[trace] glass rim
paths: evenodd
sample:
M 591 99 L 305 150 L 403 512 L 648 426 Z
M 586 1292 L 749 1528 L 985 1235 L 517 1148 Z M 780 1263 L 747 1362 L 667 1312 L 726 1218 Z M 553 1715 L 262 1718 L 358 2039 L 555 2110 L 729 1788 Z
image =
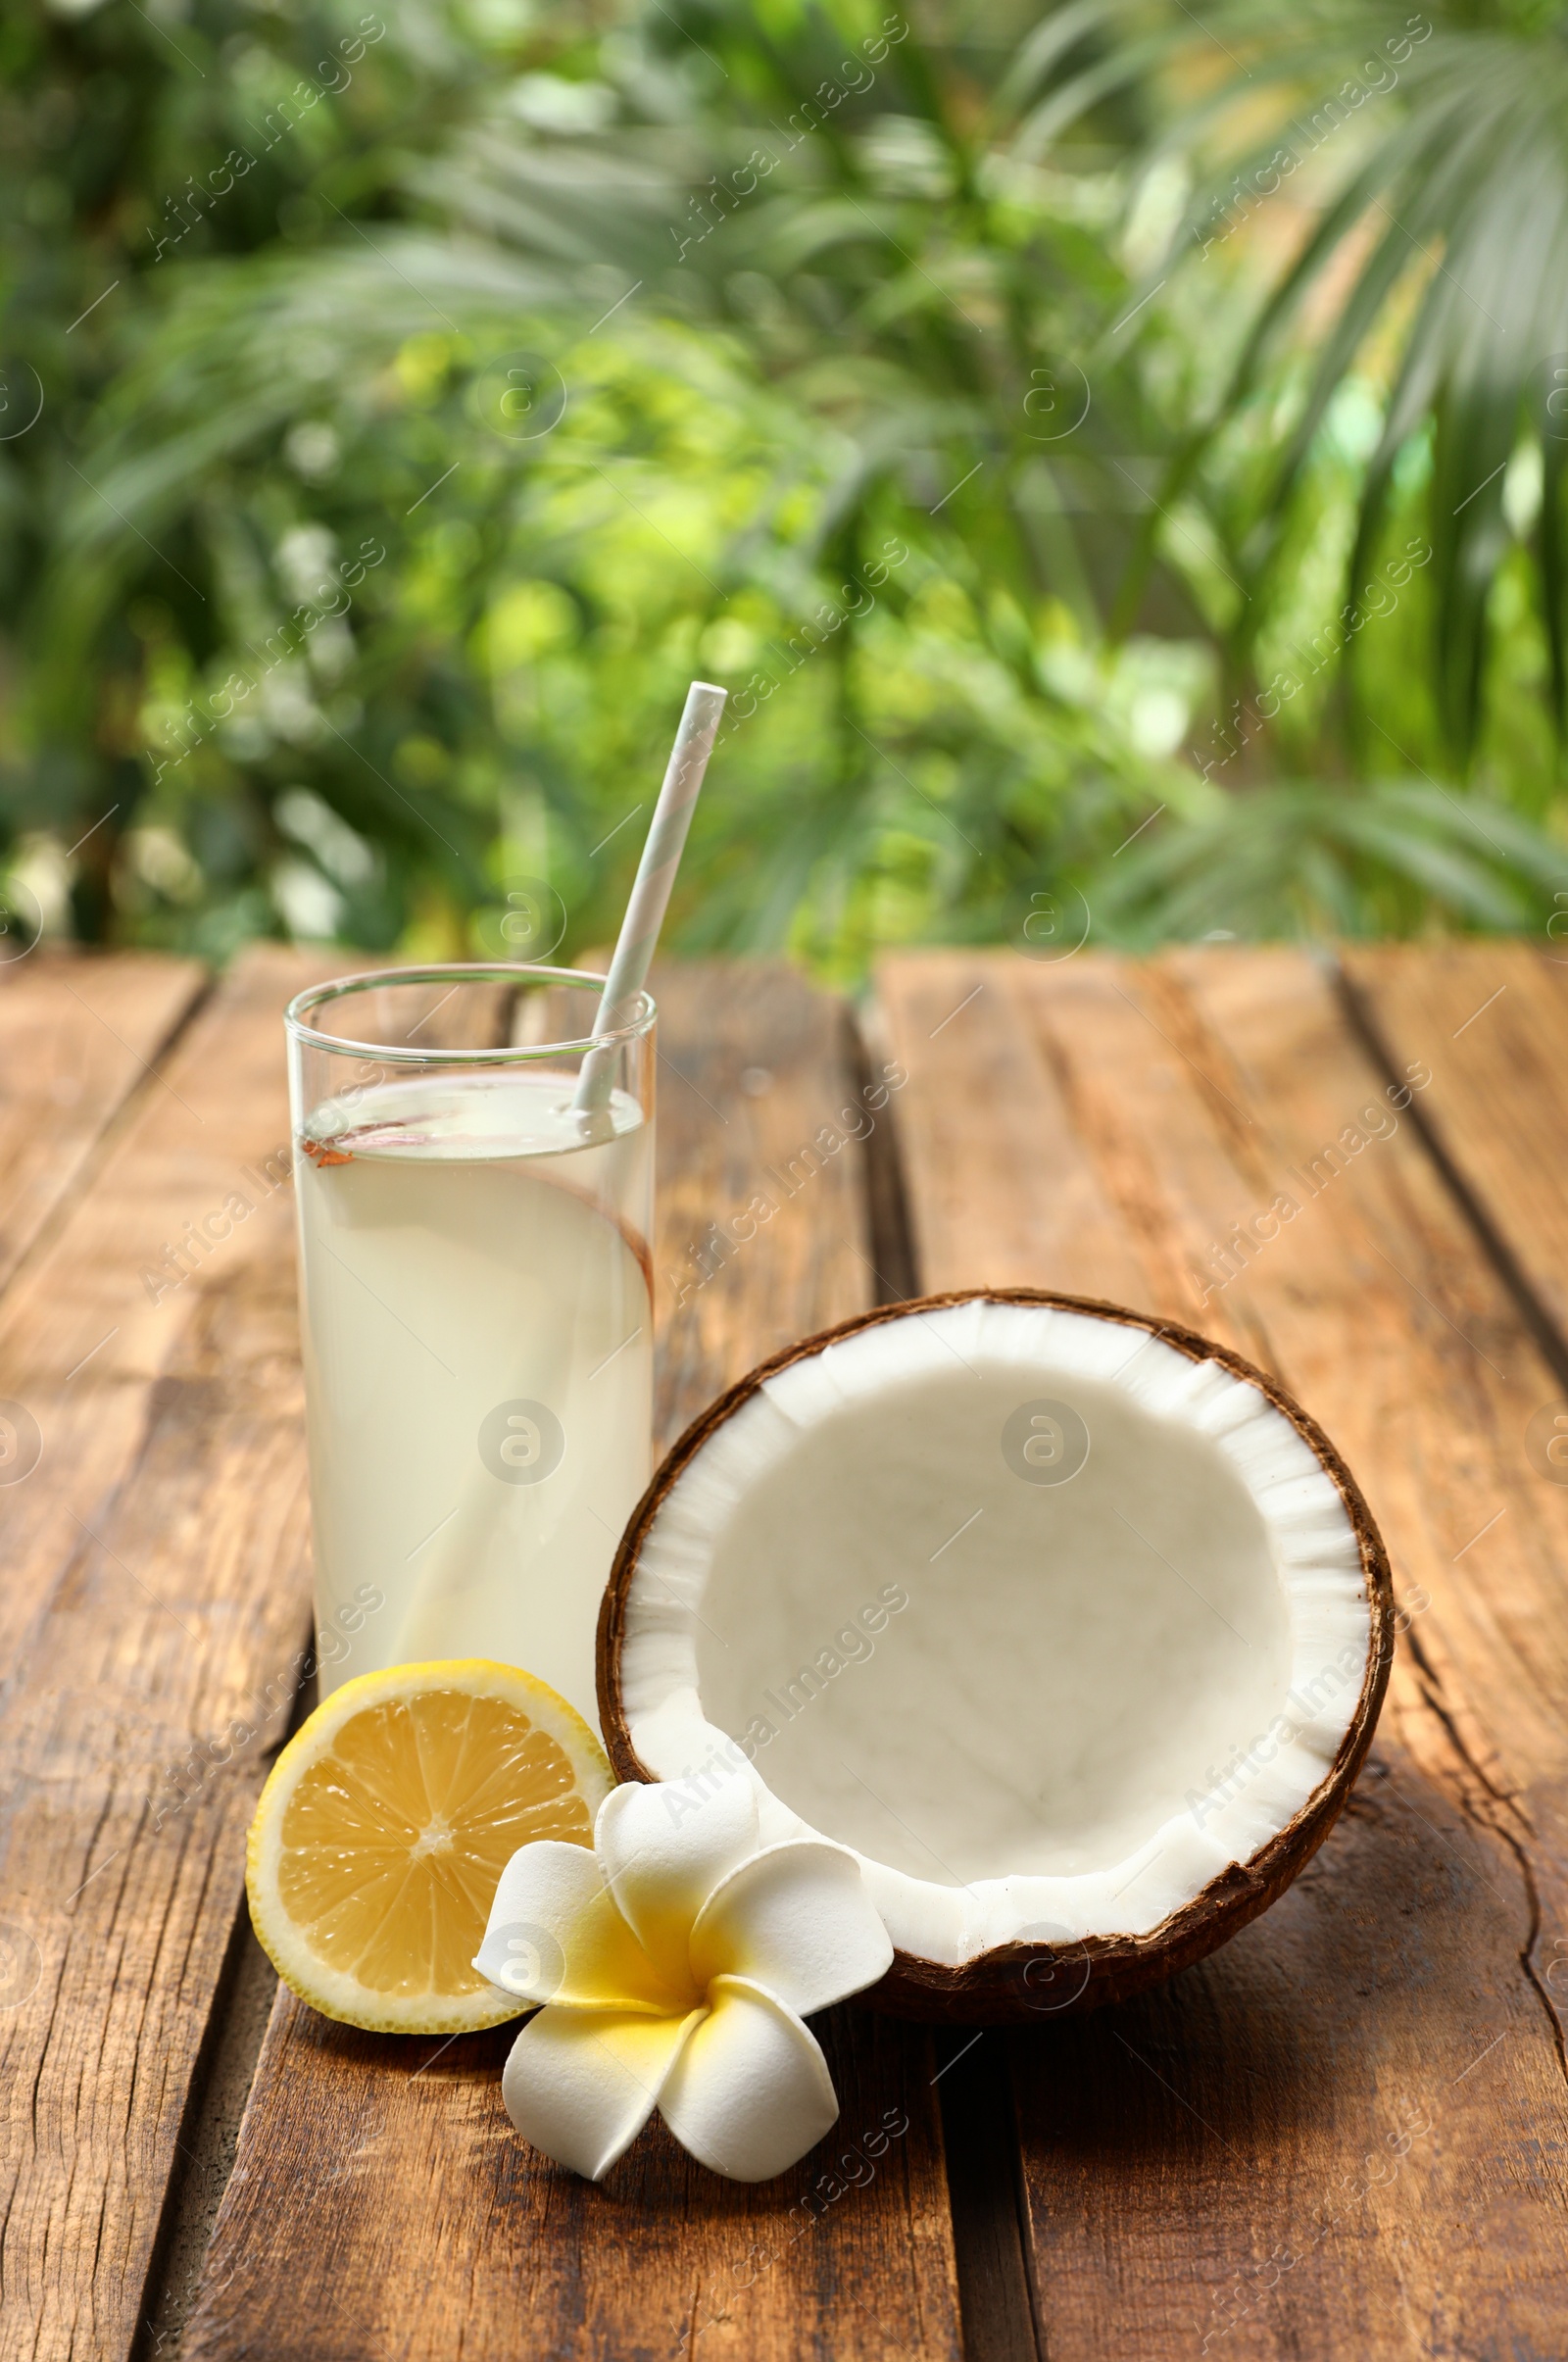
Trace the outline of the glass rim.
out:
M 321 1051 L 386 1063 L 427 1066 L 523 1063 L 645 1038 L 657 1018 L 657 1004 L 645 988 L 632 997 L 636 1014 L 626 1023 L 600 1034 L 547 1043 L 465 1049 L 438 1046 L 422 1049 L 363 1041 L 324 1033 L 306 1020 L 327 1002 L 389 985 L 453 983 L 544 983 L 588 988 L 603 996 L 608 977 L 592 972 L 525 962 L 453 962 L 357 972 L 308 987 L 293 998 L 283 1012 L 289 1040 Z

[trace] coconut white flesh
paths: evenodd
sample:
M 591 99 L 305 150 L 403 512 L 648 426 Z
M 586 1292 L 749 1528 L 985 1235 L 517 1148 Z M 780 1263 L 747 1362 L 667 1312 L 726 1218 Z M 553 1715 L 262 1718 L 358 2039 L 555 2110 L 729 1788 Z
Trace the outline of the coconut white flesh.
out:
M 1299 1433 L 1254 1385 L 1123 1323 L 1051 1308 L 975 1302 L 869 1327 L 777 1373 L 706 1442 L 660 1507 L 628 1598 L 619 1685 L 632 1747 L 657 1778 L 756 1781 L 767 1839 L 813 1832 L 853 1847 L 898 1947 L 953 1964 L 1005 1942 L 1148 1932 L 1287 1824 L 1321 1782 L 1354 1715 L 1370 1645 L 1370 1608 L 1356 1537 L 1339 1491 Z

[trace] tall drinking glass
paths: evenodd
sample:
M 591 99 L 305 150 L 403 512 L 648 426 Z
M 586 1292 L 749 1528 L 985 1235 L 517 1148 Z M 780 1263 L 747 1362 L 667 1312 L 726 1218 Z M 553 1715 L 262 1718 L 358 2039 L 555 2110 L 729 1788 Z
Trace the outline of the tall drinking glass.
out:
M 303 1335 L 322 1690 L 353 1673 L 409 1660 L 478 1654 L 523 1667 L 553 1685 L 597 1728 L 593 1648 L 599 1602 L 621 1529 L 651 1475 L 651 1260 L 655 1008 L 645 993 L 596 1052 L 595 1107 L 572 1106 L 604 980 L 568 970 L 516 964 L 383 970 L 305 991 L 286 1011 L 300 1243 Z M 354 1630 L 350 1651 L 327 1636 Z

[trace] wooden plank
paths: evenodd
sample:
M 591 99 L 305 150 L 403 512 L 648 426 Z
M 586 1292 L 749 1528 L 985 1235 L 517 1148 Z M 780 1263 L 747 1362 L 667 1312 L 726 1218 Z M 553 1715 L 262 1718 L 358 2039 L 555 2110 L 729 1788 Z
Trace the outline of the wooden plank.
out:
M 331 2025 L 282 1995 L 272 2019 L 185 2352 L 191 2361 L 367 2362 L 395 2351 L 401 2362 L 512 2362 L 519 2352 L 630 2361 L 691 2350 L 773 2360 L 813 2350 L 845 2357 L 957 2356 L 956 2298 L 928 2037 L 850 2010 L 831 2012 L 823 2027 L 843 2110 L 836 2133 L 792 2173 L 757 2190 L 721 2184 L 693 2164 L 656 2123 L 599 2189 L 547 2165 L 514 2136 L 499 2099 L 499 2069 L 514 2030 L 441 2044 L 374 2040 Z M 860 1150 L 823 1146 L 850 1100 L 837 1011 L 785 973 L 738 966 L 656 976 L 662 1010 L 660 1209 L 655 1264 L 661 1314 L 661 1420 L 666 1434 L 780 1339 L 843 1316 L 871 1299 L 862 1242 Z M 738 1237 L 733 1218 L 761 1194 L 775 1209 Z
M 1374 1754 L 1345 1822 L 1283 1902 L 1207 1963 L 1123 2009 L 1008 2038 L 1039 2320 L 1052 2362 L 1215 2351 L 1234 2357 L 1551 2353 L 1568 2310 L 1568 2097 L 1551 1978 L 1568 1905 L 1568 1494 L 1534 1477 L 1519 1448 L 1520 1414 L 1551 1389 L 1533 1341 L 1408 1122 L 1399 1120 L 1318 967 L 1293 952 L 1191 953 L 1143 967 L 1086 957 L 1051 971 L 994 956 L 984 997 L 933 1039 L 932 1025 L 977 972 L 973 959 L 933 955 L 890 962 L 881 987 L 892 1043 L 911 1071 L 900 1117 L 914 1142 L 928 1102 L 939 1107 L 947 1167 L 934 1184 L 914 1154 L 907 1179 L 932 1288 L 985 1278 L 992 1230 L 1038 1284 L 1125 1298 L 1205 1328 L 1273 1368 L 1322 1420 L 1370 1494 L 1411 1619 Z M 1054 1105 L 1014 1120 L 1014 1156 L 997 1158 L 976 1075 L 1033 1057 L 1059 1079 Z M 1095 1184 L 1091 1219 L 1039 1179 L 1066 1161 Z M 1298 1206 L 1267 1242 L 1236 1232 L 1284 1193 Z M 1124 1247 L 1103 1253 L 1106 1206 L 1138 1254 L 1130 1288 Z M 1004 1052 L 974 1041 L 970 1023 L 1010 1033 Z M 1065 1108 L 1071 1143 L 1047 1136 Z
M 869 1092 L 882 1106 L 868 1109 L 861 1078 L 850 1070 L 841 1007 L 808 991 L 789 970 L 758 963 L 714 964 L 685 971 L 669 966 L 653 977 L 660 1006 L 658 1227 L 654 1262 L 659 1330 L 658 1433 L 665 1445 L 725 1386 L 783 1345 L 864 1307 L 875 1300 L 875 1279 L 865 1235 L 864 1137 L 886 1118 L 887 1090 L 879 1075 Z
M 158 1090 L 157 1058 L 206 984 L 206 973 L 197 963 L 153 953 L 128 952 L 97 957 L 41 949 L 23 959 L 0 963 L 0 1288 L 6 1284 L 52 1210 L 82 1180 L 98 1139 L 130 1095 L 146 1086 Z
M 4 2122 L 0 2264 L 8 2321 L 29 2357 L 122 2357 L 129 2351 L 220 1966 L 234 1926 L 246 1818 L 296 1685 L 308 1627 L 305 1498 L 299 1465 L 290 1194 L 275 1153 L 288 1147 L 279 1009 L 311 964 L 263 951 L 237 967 L 135 1100 L 94 1178 L 0 1301 L 0 1365 L 42 1428 L 45 1455 L 32 1479 L 6 1492 L 7 1583 L 1 1588 L 0 1865 L 12 1979 L 0 2032 Z M 230 1212 L 184 1277 L 164 1255 L 227 1205 Z
M 1070 1241 L 1071 1261 L 1097 1274 L 1095 1292 L 1133 1304 L 1149 1301 L 1150 1274 L 1139 1254 L 1139 1229 L 1129 1230 L 1085 1153 L 1065 1092 L 1068 1078 L 1053 1043 L 1029 1021 L 1030 969 L 978 952 L 898 962 L 886 971 L 897 983 L 886 999 L 894 1023 L 888 1047 L 922 1084 L 900 1095 L 896 1117 L 908 1189 L 914 1260 L 931 1289 L 950 1284 L 931 1275 L 962 1268 L 966 1284 L 1081 1286 L 1071 1273 L 1041 1281 L 1041 1256 L 1050 1240 Z M 1009 1177 L 1010 1185 L 986 1190 L 978 1222 L 972 1185 L 977 1159 Z M 929 1088 L 934 1073 L 953 1080 L 952 1091 Z
M 1568 941 L 1538 946 L 1493 939 L 1432 946 L 1350 946 L 1344 953 L 1344 967 L 1362 1019 L 1394 1073 L 1420 1059 L 1434 1076 L 1416 1107 L 1443 1159 L 1493 1225 L 1505 1255 L 1554 1326 L 1559 1353 L 1568 1337 L 1568 1199 L 1561 1182 L 1568 1165 L 1568 1078 L 1562 1056 L 1568 1037 Z

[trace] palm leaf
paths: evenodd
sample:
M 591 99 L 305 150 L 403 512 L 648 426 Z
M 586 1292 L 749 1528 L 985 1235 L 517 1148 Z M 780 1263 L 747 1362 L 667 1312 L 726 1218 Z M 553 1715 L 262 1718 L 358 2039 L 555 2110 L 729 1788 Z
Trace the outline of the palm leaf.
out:
M 1457 755 L 1471 755 L 1483 727 L 1492 586 L 1512 537 L 1503 513 L 1502 474 L 1522 435 L 1543 439 L 1544 365 L 1568 355 L 1568 57 L 1559 26 L 1522 16 L 1515 27 L 1478 29 L 1462 11 L 1446 12 L 1398 69 L 1398 85 L 1381 104 L 1304 244 L 1263 302 L 1215 417 L 1184 459 L 1189 476 L 1218 429 L 1237 416 L 1331 273 L 1340 277 L 1298 418 L 1261 500 L 1252 559 L 1255 582 L 1266 583 L 1292 503 L 1300 495 L 1326 410 L 1376 332 L 1386 332 L 1413 271 L 1423 282 L 1407 320 L 1396 330 L 1399 353 L 1380 441 L 1365 473 L 1346 592 L 1357 605 L 1389 518 L 1396 462 L 1415 437 L 1431 431 L 1435 461 L 1426 505 L 1434 552 L 1432 673 L 1436 702 Z M 1325 70 L 1354 74 L 1368 43 L 1364 17 L 1330 2 L 1294 21 L 1222 10 L 1210 23 L 1253 37 L 1247 68 L 1225 94 L 1251 110 L 1246 157 L 1262 152 L 1254 124 L 1259 98 L 1272 94 L 1280 111 L 1273 128 L 1286 139 L 1302 93 L 1321 87 Z M 1537 587 L 1551 653 L 1554 711 L 1564 716 L 1561 468 L 1554 461 L 1537 547 Z M 1193 137 L 1212 123 L 1213 100 L 1192 118 Z M 1369 250 L 1344 265 L 1371 230 Z
M 1560 848 L 1505 809 L 1449 793 L 1430 781 L 1393 780 L 1358 789 L 1291 781 L 1231 796 L 1207 818 L 1168 826 L 1162 835 L 1101 872 L 1089 890 L 1099 926 L 1137 943 L 1211 933 L 1312 935 L 1400 929 L 1417 910 L 1432 909 L 1461 927 L 1514 929 L 1544 921 L 1568 865 Z

